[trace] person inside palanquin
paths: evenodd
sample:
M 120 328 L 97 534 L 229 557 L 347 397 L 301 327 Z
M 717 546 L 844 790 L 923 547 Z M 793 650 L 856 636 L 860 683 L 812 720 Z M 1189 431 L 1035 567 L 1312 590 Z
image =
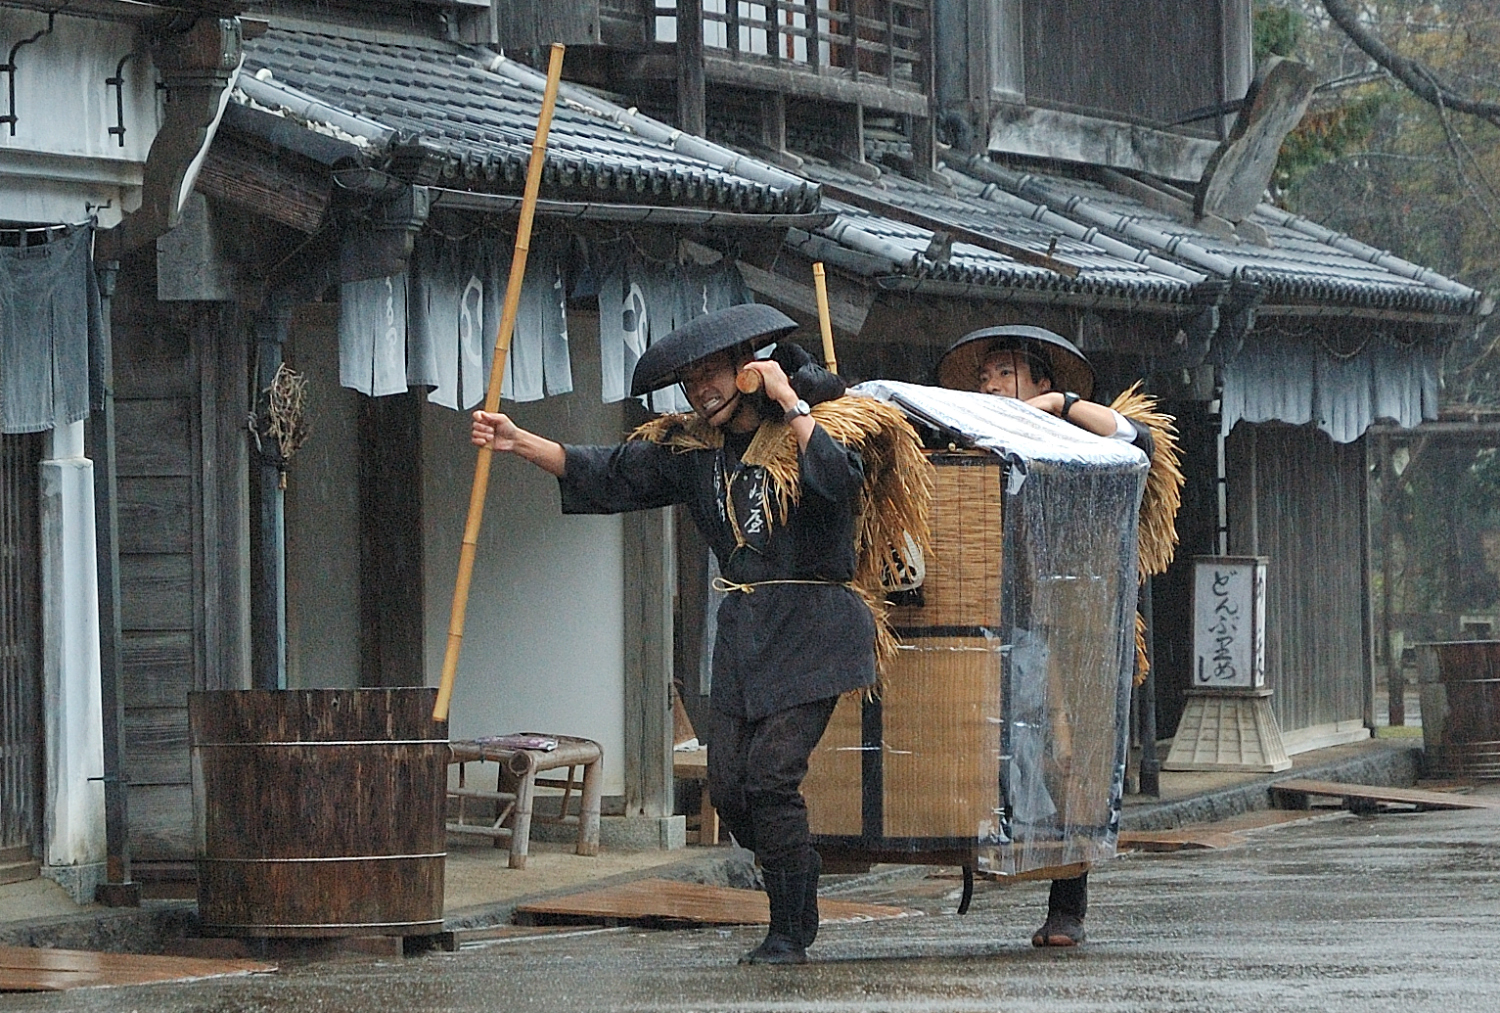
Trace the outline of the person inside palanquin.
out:
M 700 317 L 649 346 L 633 370 L 632 395 L 639 396 L 680 382 L 693 412 L 659 416 L 617 446 L 565 446 L 524 430 L 503 414 L 474 412 L 471 439 L 478 446 L 516 454 L 558 478 L 563 513 L 609 513 L 684 504 L 717 558 L 725 598 L 719 607 L 710 699 L 708 790 L 721 819 L 738 842 L 756 853 L 770 904 L 770 926 L 765 940 L 741 959 L 749 963 L 803 963 L 818 930 L 817 890 L 822 861 L 812 844 L 801 784 L 839 696 L 875 684 L 878 656 L 895 649 L 881 612 L 881 562 L 906 531 L 925 539 L 928 488 L 917 436 L 898 410 L 869 398 L 844 397 L 844 384 L 785 338 L 797 324 L 772 307 L 747 303 Z M 755 351 L 776 342 L 772 358 L 756 359 Z
M 1177 543 L 1175 520 L 1182 484 L 1173 418 L 1157 411 L 1155 400 L 1141 393 L 1137 383 L 1108 406 L 1091 401 L 1095 380 L 1092 364 L 1072 342 L 1045 328 L 1026 325 L 1003 325 L 976 330 L 963 336 L 946 350 L 936 366 L 937 384 L 951 389 L 968 390 L 1017 399 L 1095 435 L 1125 441 L 1142 451 L 1151 465 L 1140 513 L 1139 579 L 1165 571 Z M 1079 946 L 1086 938 L 1084 922 L 1088 906 L 1088 869 L 1079 875 L 1052 880 L 1045 921 L 1032 936 L 1032 944 L 1039 947 Z M 1072 748 L 1065 714 L 1054 717 L 1053 739 L 1059 767 L 1066 772 Z M 1144 679 L 1146 662 L 1142 624 L 1137 618 L 1137 686 Z

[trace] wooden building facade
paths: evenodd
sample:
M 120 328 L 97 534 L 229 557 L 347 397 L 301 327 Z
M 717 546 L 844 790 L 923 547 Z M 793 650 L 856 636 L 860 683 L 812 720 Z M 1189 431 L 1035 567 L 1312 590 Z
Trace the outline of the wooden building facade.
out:
M 1480 312 L 1478 294 L 1267 207 L 1229 218 L 1195 211 L 1196 193 L 1249 81 L 1248 2 L 1168 3 L 1133 18 L 1137 5 L 955 0 L 730 0 L 343 4 L 264 4 L 191 195 L 172 206 L 170 233 L 116 236 L 113 319 L 122 686 L 111 697 L 121 710 L 131 850 L 167 870 L 191 857 L 185 692 L 202 688 L 424 685 L 438 675 L 472 459 L 464 417 L 489 325 L 496 264 L 504 264 L 541 87 L 537 45 L 569 42 L 566 91 L 544 182 L 534 312 L 507 401 L 523 426 L 573 442 L 611 442 L 670 400 L 625 400 L 619 381 L 644 345 L 714 299 L 769 301 L 812 323 L 811 262 L 826 263 L 841 363 L 847 375 L 927 382 L 942 348 L 969 329 L 1000 322 L 1040 323 L 1072 338 L 1094 359 L 1106 394 L 1142 377 L 1181 419 L 1189 474 L 1178 567 L 1155 583 L 1156 725 L 1170 735 L 1189 683 L 1188 557 L 1247 551 L 1272 557 L 1272 676 L 1282 728 L 1306 746 L 1367 732 L 1369 664 L 1361 433 L 1376 417 L 1414 426 L 1436 409 L 1431 369 L 1448 336 Z M 561 519 L 549 480 L 514 462 L 498 462 L 450 732 L 456 737 L 538 728 L 603 741 L 610 811 L 657 822 L 671 844 L 670 686 L 701 708 L 706 554 L 670 513 Z M 270 439 L 266 393 L 283 363 L 307 379 L 308 440 L 290 458 Z M 404 322 L 396 359 L 382 359 L 375 318 Z M 420 344 L 438 310 L 452 325 L 438 343 Z

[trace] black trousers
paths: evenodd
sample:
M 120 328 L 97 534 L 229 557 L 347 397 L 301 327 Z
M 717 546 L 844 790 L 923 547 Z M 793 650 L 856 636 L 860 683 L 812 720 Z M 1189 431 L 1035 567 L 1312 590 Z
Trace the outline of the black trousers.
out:
M 825 730 L 838 699 L 831 697 L 780 710 L 755 722 L 713 710 L 708 763 L 708 791 L 721 819 L 740 845 L 753 850 L 764 869 L 792 874 L 810 869 L 813 857 L 806 805 L 799 789 L 808 769 L 809 758 Z
M 1088 902 L 1087 879 L 1087 870 L 1079 876 L 1071 879 L 1052 880 L 1049 896 L 1049 914 L 1056 913 L 1070 914 L 1080 919 L 1086 916 Z

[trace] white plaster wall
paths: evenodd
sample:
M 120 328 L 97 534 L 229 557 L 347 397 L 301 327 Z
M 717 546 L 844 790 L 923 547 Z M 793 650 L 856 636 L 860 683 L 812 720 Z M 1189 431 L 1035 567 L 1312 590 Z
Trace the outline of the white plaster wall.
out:
M 459 738 L 526 730 L 576 735 L 599 741 L 605 755 L 605 794 L 623 794 L 624 717 L 622 524 L 619 517 L 562 517 L 556 480 L 530 465 L 501 454 L 494 460 L 469 601 L 463 646 L 450 713 L 450 737 Z M 423 416 L 427 682 L 435 686 L 441 674 L 461 542 L 477 454 L 468 441 L 468 415 L 428 405 Z M 569 443 L 607 443 L 621 439 L 624 414 L 621 406 L 600 404 L 597 344 L 593 321 L 570 313 L 575 393 L 528 404 L 503 406 L 523 427 Z
M 292 459 L 285 498 L 287 591 L 287 688 L 354 688 L 358 685 L 360 640 L 359 563 L 359 498 L 357 433 L 358 393 L 338 386 L 337 304 L 304 306 L 295 314 L 285 352 L 287 364 L 308 377 L 305 407 L 310 437 Z
M 17 121 L 14 136 L 7 124 L 0 124 L 0 220 L 39 222 L 78 222 L 87 218 L 92 204 L 105 229 L 117 224 L 121 213 L 139 206 L 142 167 L 160 123 L 161 110 L 155 86 L 156 73 L 148 55 L 136 55 L 124 66 L 124 145 L 107 131 L 116 124 L 115 90 L 106 86 L 105 79 L 114 76 L 119 60 L 137 46 L 135 26 L 58 14 L 53 32 L 18 50 L 15 80 Z M 47 26 L 45 13 L 0 7 L 0 45 L 8 48 Z M 0 88 L 0 115 L 8 111 L 8 91 Z
M 103 774 L 98 605 L 92 463 L 83 456 L 82 422 L 55 429 L 51 457 L 40 466 L 45 783 L 44 796 L 44 866 L 64 870 L 103 862 L 106 850 L 102 782 L 93 779 Z M 91 883 L 79 887 L 92 899 Z

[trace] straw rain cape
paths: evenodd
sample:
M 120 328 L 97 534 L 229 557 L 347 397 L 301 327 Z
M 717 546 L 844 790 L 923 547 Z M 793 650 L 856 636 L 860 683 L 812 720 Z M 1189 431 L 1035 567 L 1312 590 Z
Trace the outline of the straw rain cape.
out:
M 1114 400 L 1110 407 L 1134 423 L 1145 427 L 1151 434 L 1155 446 L 1138 517 L 1138 576 L 1142 583 L 1151 576 L 1165 572 L 1172 560 L 1179 538 L 1175 522 L 1181 499 L 1184 477 L 1180 469 L 1180 455 L 1174 418 L 1159 411 L 1156 399 L 1142 392 L 1139 381 Z M 1138 613 L 1136 619 L 1137 670 L 1134 684 L 1141 685 L 1149 667 L 1145 646 L 1144 620 Z
M 899 646 L 886 618 L 885 592 L 882 579 L 886 561 L 895 551 L 904 554 L 907 535 L 924 554 L 930 552 L 928 519 L 932 492 L 932 467 L 921 452 L 919 437 L 900 409 L 867 396 L 847 395 L 813 406 L 812 417 L 837 442 L 860 451 L 864 469 L 863 492 L 856 521 L 856 569 L 853 584 L 875 618 L 877 668 L 883 671 Z M 801 495 L 797 440 L 789 425 L 777 420 L 762 422 L 743 457 L 744 463 L 765 468 L 770 488 L 770 524 L 784 523 L 790 509 Z M 628 438 L 645 440 L 682 451 L 718 449 L 723 446 L 723 433 L 693 414 L 668 414 L 643 424 Z

